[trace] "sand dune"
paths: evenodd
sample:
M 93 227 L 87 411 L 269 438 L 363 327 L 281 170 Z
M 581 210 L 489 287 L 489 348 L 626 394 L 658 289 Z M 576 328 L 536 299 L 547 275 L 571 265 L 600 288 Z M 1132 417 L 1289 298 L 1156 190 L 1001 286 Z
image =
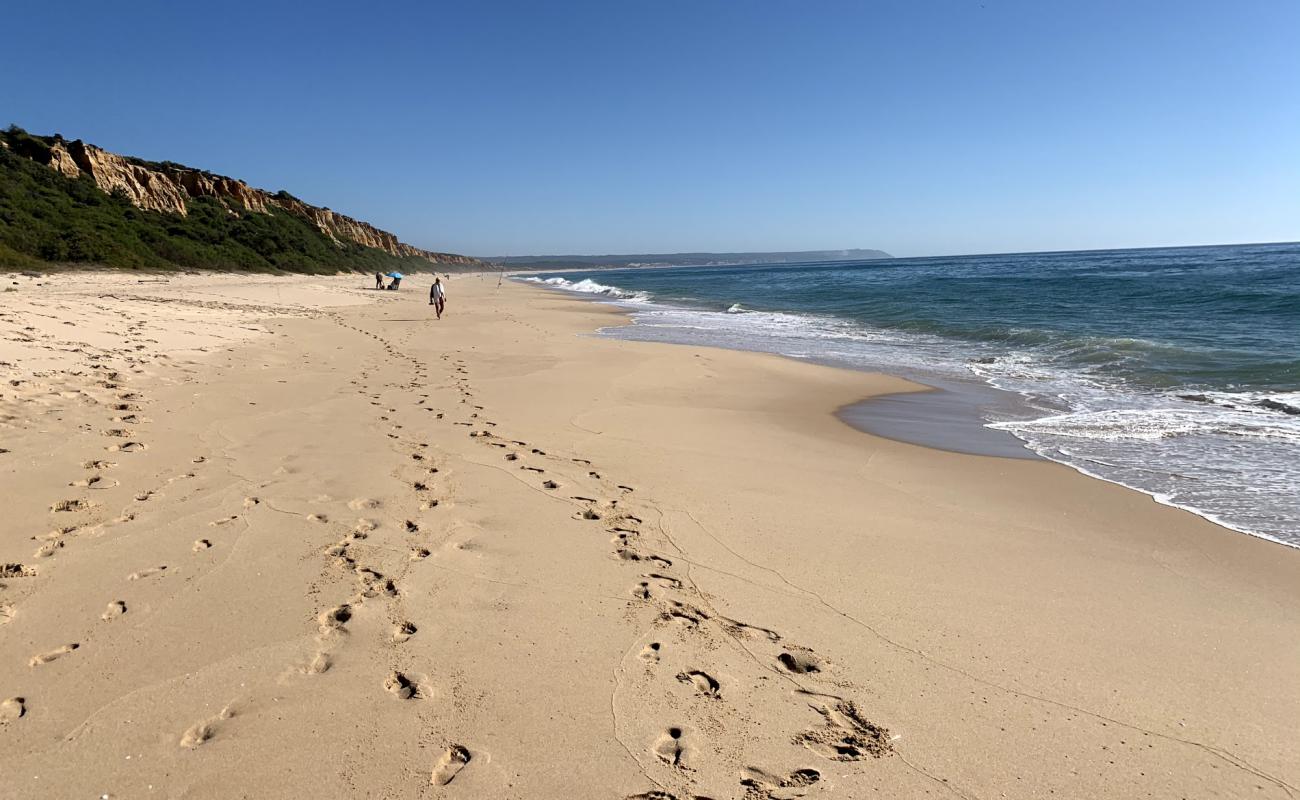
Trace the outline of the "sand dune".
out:
M 844 427 L 831 412 L 869 394 L 909 389 L 907 382 L 750 354 L 603 340 L 583 335 L 620 319 L 610 309 L 475 275 L 451 280 L 447 316 L 435 323 L 421 292 L 369 292 L 364 278 L 181 277 L 143 283 L 131 275 L 66 275 L 17 281 L 0 299 L 0 470 L 7 500 L 0 545 L 0 796 L 626 798 L 1295 796 L 1300 790 L 1300 692 L 1293 677 L 1300 650 L 1300 562 L 1295 551 L 1244 536 L 1053 464 L 950 454 L 877 439 Z

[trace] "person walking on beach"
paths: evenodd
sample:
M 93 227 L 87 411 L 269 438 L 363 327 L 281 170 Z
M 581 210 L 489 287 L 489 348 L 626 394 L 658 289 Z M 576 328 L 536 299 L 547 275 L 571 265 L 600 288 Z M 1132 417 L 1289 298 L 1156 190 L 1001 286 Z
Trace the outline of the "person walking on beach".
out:
M 435 277 L 435 280 L 430 290 L 430 298 L 429 303 L 435 307 L 436 317 L 440 319 L 444 309 L 445 303 L 445 288 L 439 277 Z
M 383 275 L 379 272 L 375 272 L 376 285 L 375 289 L 379 290 L 384 288 L 383 279 Z

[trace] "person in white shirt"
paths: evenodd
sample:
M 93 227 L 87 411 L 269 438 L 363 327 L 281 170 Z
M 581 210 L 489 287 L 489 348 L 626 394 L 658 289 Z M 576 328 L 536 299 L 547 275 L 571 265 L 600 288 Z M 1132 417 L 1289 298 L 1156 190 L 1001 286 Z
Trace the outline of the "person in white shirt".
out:
M 445 306 L 445 288 L 440 278 L 435 277 L 435 281 L 431 287 L 429 304 L 435 306 L 436 318 L 440 319 Z

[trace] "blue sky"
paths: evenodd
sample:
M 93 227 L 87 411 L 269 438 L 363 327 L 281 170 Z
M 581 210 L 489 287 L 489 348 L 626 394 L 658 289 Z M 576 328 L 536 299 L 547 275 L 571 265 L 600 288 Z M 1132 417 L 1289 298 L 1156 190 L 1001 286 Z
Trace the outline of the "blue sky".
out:
M 866 247 L 913 255 L 1300 239 L 1300 2 L 998 0 L 822 3 L 817 0 L 605 0 L 601 2 L 413 2 L 88 2 L 73 0 L 52 6 L 29 2 L 6 7 L 0 32 L 0 123 L 86 140 L 123 153 L 199 166 L 360 217 L 423 247 L 481 255 Z

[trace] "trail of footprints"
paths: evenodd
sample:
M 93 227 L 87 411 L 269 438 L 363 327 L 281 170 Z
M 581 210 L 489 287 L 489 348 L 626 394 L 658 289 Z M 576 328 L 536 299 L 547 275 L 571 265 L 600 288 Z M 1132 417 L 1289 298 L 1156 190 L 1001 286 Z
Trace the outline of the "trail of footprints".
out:
M 672 640 L 684 645 L 695 658 L 705 661 L 716 640 L 741 650 L 783 680 L 779 684 L 804 703 L 817 722 L 789 733 L 789 741 L 817 757 L 838 762 L 855 762 L 887 756 L 893 751 L 889 731 L 869 721 L 854 701 L 824 689 L 841 690 L 848 685 L 832 677 L 833 667 L 809 649 L 786 641 L 779 632 L 722 616 L 712 610 L 712 603 L 673 571 L 673 559 L 649 546 L 642 519 L 620 505 L 635 489 L 631 485 L 611 481 L 583 458 L 553 455 L 522 440 L 506 438 L 491 429 L 497 427 L 480 416 L 483 407 L 475 405 L 465 420 L 451 420 L 453 426 L 470 428 L 468 435 L 486 446 L 507 451 L 498 456 L 524 474 L 537 476 L 535 485 L 545 492 L 567 498 L 578 507 L 573 516 L 577 521 L 602 524 L 611 537 L 611 556 L 638 571 L 629 591 L 631 607 L 651 609 L 651 627 L 643 632 L 648 640 L 636 657 L 649 677 L 642 679 L 666 692 L 665 684 L 656 682 L 655 672 Z M 654 762 L 667 769 L 685 793 L 680 795 L 659 788 L 626 799 L 687 800 L 695 763 L 708 748 L 695 743 L 699 730 L 683 723 L 663 730 L 647 745 Z M 783 775 L 751 765 L 744 770 L 738 789 L 747 799 L 796 797 L 823 778 L 817 769 L 804 766 Z M 672 676 L 703 708 L 725 703 L 725 686 L 707 664 L 697 664 Z M 454 366 L 454 381 L 464 404 L 473 397 L 465 362 L 444 356 Z M 591 484 L 597 491 L 565 493 L 565 480 Z M 569 474 L 585 474 L 585 480 L 571 478 Z
M 88 353 L 84 347 L 72 349 L 94 363 L 88 364 L 89 376 L 76 395 L 93 406 L 104 407 L 108 413 L 101 426 L 83 425 L 82 430 L 102 437 L 99 450 L 82 461 L 83 472 L 65 483 L 77 492 L 51 503 L 48 511 L 55 524 L 49 532 L 31 537 L 38 545 L 32 556 L 34 563 L 0 563 L 0 578 L 7 580 L 32 579 L 43 571 L 43 563 L 66 551 L 80 535 L 99 532 L 135 521 L 136 511 L 129 507 L 113 517 L 100 493 L 121 485 L 110 475 L 121 464 L 150 448 L 140 430 L 147 430 L 149 421 L 142 411 L 148 400 L 139 392 L 127 388 L 128 371 L 138 371 L 148 359 L 116 354 L 128 367 L 114 367 L 107 363 L 110 353 Z M 196 748 L 215 736 L 223 721 L 234 715 L 233 706 L 228 706 L 217 715 L 194 724 L 179 737 L 181 747 Z M 30 668 L 37 671 L 48 669 L 56 662 L 73 658 L 93 636 L 88 636 L 80 642 L 67 642 L 35 653 L 27 660 Z M 33 712 L 25 696 L 0 699 L 0 726 L 28 717 Z M 129 585 L 143 585 L 165 578 L 169 564 L 148 564 L 124 577 Z M 167 479 L 163 485 L 131 492 L 131 503 L 150 503 L 174 482 L 197 477 L 192 470 Z M 104 608 L 98 624 L 113 623 L 128 613 L 130 604 L 127 599 L 111 599 Z M 144 324 L 116 311 L 130 323 L 121 336 L 135 350 L 145 349 L 138 336 Z M 191 549 L 198 556 L 221 543 L 214 535 L 195 539 Z M 0 602 L 0 626 L 9 623 L 21 609 L 7 600 Z M 229 525 L 243 516 L 234 512 L 208 523 L 215 527 Z M 328 657 L 320 656 L 304 671 L 321 672 L 328 668 Z M 399 635 L 409 638 L 416 629 L 410 625 L 399 626 Z M 245 513 L 261 502 L 252 496 L 243 502 Z M 200 454 L 191 460 L 196 469 L 208 460 Z M 396 591 L 389 583 L 380 589 Z
M 382 402 L 383 395 L 370 388 L 371 370 L 363 368 L 353 382 L 357 392 L 379 411 L 379 420 L 390 425 L 386 437 L 403 450 L 409 461 L 407 484 L 416 514 L 382 530 L 380 521 L 361 517 L 342 537 L 323 551 L 329 569 L 351 575 L 355 585 L 347 602 L 323 610 L 316 619 L 316 653 L 299 671 L 307 676 L 328 673 L 339 649 L 350 637 L 349 626 L 360 612 L 372 613 L 369 604 L 378 603 L 391 622 L 387 642 L 395 649 L 390 657 L 395 666 L 384 675 L 376 676 L 376 683 L 392 698 L 403 703 L 424 701 L 430 692 L 418 675 L 402 666 L 402 646 L 420 633 L 418 624 L 401 614 L 402 581 L 407 571 L 433 554 L 419 515 L 437 510 L 443 503 L 436 486 L 441 470 L 426 453 L 429 444 L 409 439 L 402 425 L 394 421 L 397 409 Z M 427 368 L 410 358 L 383 337 L 350 324 L 336 316 L 336 322 L 376 341 L 393 360 L 415 365 L 411 380 L 385 388 L 417 393 L 416 405 L 432 411 L 426 404 L 429 395 L 420 393 L 427 380 Z M 454 742 L 440 752 L 428 769 L 430 783 L 437 786 L 450 785 L 474 757 L 470 749 Z M 394 535 L 402 539 L 406 565 L 390 575 L 366 561 L 369 555 L 386 553 Z M 353 512 L 364 513 L 379 508 L 379 501 L 359 497 L 348 504 Z M 385 539 L 383 546 L 370 549 L 367 540 L 381 534 Z
M 816 756 L 842 763 L 886 756 L 892 751 L 888 731 L 868 721 L 854 701 L 818 690 L 822 685 L 839 686 L 825 675 L 831 668 L 811 651 L 785 642 L 780 633 L 716 615 L 710 603 L 673 571 L 673 559 L 648 546 L 642 519 L 619 506 L 635 487 L 611 482 L 583 458 L 552 455 L 542 448 L 496 434 L 496 423 L 482 418 L 483 407 L 475 404 L 467 363 L 446 353 L 452 384 L 466 412 L 461 420 L 429 405 L 424 393 L 414 403 L 437 419 L 470 429 L 467 434 L 534 479 L 538 489 L 565 498 L 565 484 L 592 483 L 594 492 L 566 494 L 580 524 L 600 524 L 611 537 L 610 557 L 636 570 L 629 591 L 630 608 L 651 610 L 638 661 L 652 683 L 668 648 L 685 646 L 703 662 L 711 648 L 691 645 L 692 637 L 714 637 L 750 652 L 787 680 L 819 720 L 815 724 L 790 734 L 790 741 Z M 393 620 L 390 641 L 397 648 L 418 634 L 418 626 L 395 612 L 401 576 L 388 576 L 361 561 L 358 551 L 380 523 L 363 517 L 323 553 L 330 568 L 352 574 L 356 586 L 348 601 L 321 611 L 316 620 L 316 652 L 296 671 L 312 677 L 329 672 L 336 650 L 348 637 L 348 625 L 367 602 L 383 602 Z M 696 742 L 700 729 L 684 723 L 669 726 L 647 742 L 647 756 L 674 777 L 673 786 L 688 793 L 696 762 L 710 751 Z M 784 775 L 749 766 L 738 783 L 746 798 L 789 797 L 821 780 L 818 770 L 804 766 Z M 709 707 L 726 703 L 727 688 L 708 663 L 697 663 L 655 686 L 680 685 L 695 702 Z M 438 507 L 431 480 L 440 471 L 429 463 L 424 443 L 407 443 L 412 467 L 424 472 L 409 484 L 421 512 Z M 471 749 L 451 742 L 428 768 L 431 784 L 449 785 L 474 761 Z M 213 738 L 236 711 L 229 704 L 216 715 L 197 722 L 180 735 L 180 747 L 197 748 Z M 425 693 L 412 673 L 396 667 L 376 681 L 397 701 L 420 701 Z M 148 447 L 125 427 L 105 428 L 106 451 L 121 458 Z M 88 475 L 69 484 L 89 493 L 105 485 L 114 462 L 98 457 L 84 462 Z M 125 390 L 117 395 L 115 425 L 139 425 L 139 395 Z M 431 555 L 416 519 L 404 522 L 411 567 Z M 35 557 L 46 558 L 57 552 L 79 525 L 61 523 L 42 543 Z M 51 515 L 86 515 L 96 507 L 88 494 L 55 503 Z M 81 644 L 72 642 L 32 655 L 31 667 L 38 668 L 74 654 Z M 0 700 L 0 724 L 10 724 L 29 713 L 23 697 Z M 127 576 L 133 583 L 163 578 L 169 565 L 148 565 Z M 379 342 L 389 356 L 415 364 L 386 340 L 335 317 L 337 322 Z M 694 795 L 654 789 L 626 800 L 686 800 Z M 34 576 L 37 568 L 23 564 L 0 564 L 0 578 Z M 101 619 L 109 624 L 129 611 L 127 600 L 109 600 Z M 360 383 L 371 377 L 363 370 L 356 390 L 389 414 L 396 412 Z M 423 390 L 428 372 L 418 364 L 411 380 L 395 389 Z M 212 548 L 215 540 L 205 537 L 194 540 L 195 554 Z M 0 625 L 13 616 L 14 608 L 0 603 Z M 119 374 L 108 373 L 103 386 L 116 390 Z M 210 522 L 216 528 L 240 518 L 238 513 Z M 392 439 L 402 442 L 401 425 L 393 425 Z M 137 502 L 147 502 L 155 491 L 138 492 Z M 369 501 L 357 500 L 352 510 L 365 511 Z M 256 497 L 245 500 L 245 511 L 260 504 Z M 116 522 L 131 521 L 133 512 L 125 512 Z M 325 515 L 313 515 L 318 523 L 331 524 Z
M 31 538 L 39 544 L 32 557 L 36 564 L 14 563 L 0 565 L 0 578 L 33 578 L 43 569 L 37 565 L 62 553 L 82 535 L 94 534 L 135 521 L 136 511 L 129 507 L 112 517 L 98 493 L 122 485 L 110 475 L 123 461 L 149 449 L 139 431 L 149 426 L 141 408 L 148 402 L 141 393 L 123 387 L 126 376 L 102 363 L 91 367 L 99 371 L 96 388 L 112 394 L 107 401 L 91 398 L 93 403 L 105 406 L 111 413 L 106 427 L 96 432 L 103 437 L 100 452 L 82 461 L 83 474 L 66 482 L 69 488 L 78 490 L 77 495 L 54 501 L 48 511 L 55 524 L 49 532 Z M 169 477 L 162 485 L 130 492 L 130 503 L 145 504 L 160 496 L 170 485 L 195 478 L 208 457 L 199 454 L 191 459 L 192 469 Z M 180 736 L 181 747 L 195 748 L 213 737 L 223 721 L 234 714 L 229 706 L 216 716 L 195 724 Z M 33 654 L 27 663 L 34 670 L 46 669 L 55 662 L 76 657 L 84 642 L 69 642 Z M 12 697 L 0 702 L 0 724 L 7 724 L 29 716 L 33 711 L 24 697 Z M 149 564 L 125 576 L 126 583 L 143 585 L 165 578 L 169 564 Z M 100 617 L 100 624 L 114 623 L 128 613 L 131 604 L 125 599 L 108 600 Z M 218 545 L 216 537 L 195 538 L 191 549 L 198 555 Z M 12 603 L 0 602 L 0 624 L 6 624 L 19 612 Z M 230 514 L 209 524 L 213 526 L 226 525 L 241 518 L 241 514 Z M 245 512 L 261 502 L 252 496 L 243 502 Z
M 56 523 L 49 532 L 31 537 L 39 543 L 33 554 L 34 561 L 52 560 L 83 534 L 100 532 L 109 527 L 131 522 L 135 517 L 134 511 L 124 510 L 113 519 L 105 519 L 101 503 L 94 498 L 95 493 L 121 485 L 107 474 L 119 465 L 117 461 L 98 456 L 87 459 L 81 464 L 85 474 L 67 482 L 68 487 L 81 490 L 80 495 L 57 500 L 49 506 L 49 513 Z M 101 363 L 91 368 L 101 370 L 96 387 L 115 394 L 106 404 L 95 399 L 96 404 L 106 405 L 112 413 L 110 424 L 136 426 L 149 422 L 140 414 L 143 397 L 137 392 L 123 388 L 124 374 Z M 103 450 L 116 456 L 144 451 L 148 446 L 139 439 L 132 428 L 112 427 L 99 431 L 105 440 Z M 69 657 L 83 646 L 78 642 L 71 642 L 32 655 L 28 663 L 35 669 Z M 35 564 L 12 563 L 0 565 L 0 578 L 34 578 L 42 569 Z M 103 622 L 112 622 L 127 613 L 128 605 L 125 600 L 115 599 L 108 602 L 100 617 Z M 126 576 L 128 582 L 145 581 L 162 575 L 168 566 L 159 564 L 145 567 Z M 9 698 L 0 707 L 18 711 L 7 714 L 7 722 L 28 715 L 26 701 L 21 698 Z M 7 623 L 19 612 L 12 603 L 0 603 L 0 624 Z M 146 502 L 158 494 L 161 489 L 148 489 L 134 493 L 134 502 Z M 195 551 L 213 546 L 210 539 L 200 539 L 195 544 Z M 193 471 L 171 478 L 168 482 L 195 477 Z M 204 457 L 193 458 L 195 464 L 203 463 Z

